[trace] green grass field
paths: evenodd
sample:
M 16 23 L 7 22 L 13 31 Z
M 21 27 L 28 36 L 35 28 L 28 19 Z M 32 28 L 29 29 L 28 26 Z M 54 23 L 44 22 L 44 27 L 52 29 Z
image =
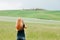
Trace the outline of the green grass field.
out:
M 26 23 L 27 27 L 27 29 L 25 29 L 26 39 L 27 40 L 60 40 L 60 23 L 56 23 L 52 24 L 54 23 L 51 24 L 39 23 L 38 23 Z M 0 16 L 11 16 L 18 17 L 18 16 L 22 17 L 35 18 L 43 19 L 54 20 L 59 20 L 60 22 L 60 11 L 46 11 L 36 10 L 38 11 L 34 10 L 3 10 L 5 11 L 0 10 Z M 8 22 L 0 21 L 0 40 L 16 40 L 16 36 L 17 32 L 15 26 L 15 22 Z
M 4 10 L 2 11 L 1 9 L 0 14 L 0 16 L 14 16 L 18 17 L 18 16 L 22 17 L 35 18 L 43 19 L 54 20 L 60 20 L 60 11 L 47 11 L 35 10 Z
M 26 23 L 26 24 L 28 28 L 26 30 L 25 28 L 26 38 L 28 40 L 60 40 L 60 23 L 48 24 L 35 23 Z M 17 32 L 15 26 L 15 22 L 4 22 L 0 21 L 0 40 L 16 40 L 16 34 Z

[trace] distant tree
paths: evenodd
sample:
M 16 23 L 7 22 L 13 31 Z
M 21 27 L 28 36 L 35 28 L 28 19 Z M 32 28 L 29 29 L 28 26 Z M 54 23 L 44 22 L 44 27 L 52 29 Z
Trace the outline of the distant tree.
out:
M 46 10 L 44 9 L 36 8 L 35 10 Z

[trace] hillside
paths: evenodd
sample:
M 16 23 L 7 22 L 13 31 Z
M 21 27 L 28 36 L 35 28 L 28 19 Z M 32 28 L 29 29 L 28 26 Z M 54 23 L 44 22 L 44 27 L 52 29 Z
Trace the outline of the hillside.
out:
M 54 20 L 60 20 L 60 11 L 47 11 L 35 10 L 5 10 L 1 11 L 0 9 L 0 16 L 12 16 L 16 17 L 14 16 L 18 17 L 18 16 L 22 17 L 35 18 L 43 19 Z

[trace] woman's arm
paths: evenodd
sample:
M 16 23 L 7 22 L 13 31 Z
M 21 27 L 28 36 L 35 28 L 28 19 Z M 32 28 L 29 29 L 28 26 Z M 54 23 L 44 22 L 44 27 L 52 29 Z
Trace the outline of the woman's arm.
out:
M 26 24 L 23 23 L 23 28 L 27 28 Z

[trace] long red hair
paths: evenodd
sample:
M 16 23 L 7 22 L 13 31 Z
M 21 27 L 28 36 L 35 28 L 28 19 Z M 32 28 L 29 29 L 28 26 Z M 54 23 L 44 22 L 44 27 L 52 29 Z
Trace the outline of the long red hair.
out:
M 23 27 L 23 20 L 20 18 L 18 18 L 16 24 L 16 28 L 17 30 L 21 30 Z

